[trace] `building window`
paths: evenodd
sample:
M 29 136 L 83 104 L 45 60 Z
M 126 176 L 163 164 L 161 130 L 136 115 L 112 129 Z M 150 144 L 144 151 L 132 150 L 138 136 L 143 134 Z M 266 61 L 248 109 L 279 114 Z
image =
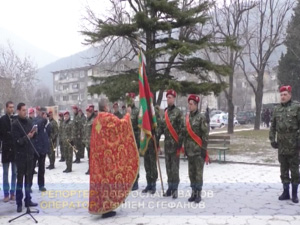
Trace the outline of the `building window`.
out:
M 68 84 L 64 84 L 63 86 L 63 90 L 69 90 L 69 85 Z
M 63 101 L 68 101 L 69 100 L 69 96 L 63 96 Z
M 78 100 L 78 95 L 72 95 L 72 100 Z
M 85 76 L 85 71 L 80 71 L 80 78 L 84 78 Z
M 60 77 L 59 74 L 55 74 L 54 78 L 56 82 L 57 81 L 58 81 Z
M 55 91 L 59 91 L 59 85 L 55 85 Z
M 72 84 L 72 89 L 79 89 L 80 86 L 79 83 L 74 83 L 76 84 Z
M 56 102 L 59 102 L 60 100 L 60 96 L 56 96 L 55 99 Z

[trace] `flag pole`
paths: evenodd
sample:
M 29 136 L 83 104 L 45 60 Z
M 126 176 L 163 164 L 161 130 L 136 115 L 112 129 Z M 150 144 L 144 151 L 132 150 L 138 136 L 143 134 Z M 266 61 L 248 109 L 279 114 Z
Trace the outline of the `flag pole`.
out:
M 158 155 L 158 150 L 156 140 L 156 135 L 154 135 L 156 134 L 152 135 L 152 138 L 154 142 L 154 144 L 156 156 L 157 165 L 159 173 L 161 184 L 163 195 L 164 193 L 164 189 L 162 177 L 160 163 Z

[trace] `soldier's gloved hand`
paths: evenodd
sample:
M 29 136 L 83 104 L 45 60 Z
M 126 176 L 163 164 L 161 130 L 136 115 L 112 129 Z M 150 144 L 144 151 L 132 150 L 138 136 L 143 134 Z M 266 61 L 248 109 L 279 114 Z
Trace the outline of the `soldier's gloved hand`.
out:
M 275 149 L 278 149 L 278 143 L 276 142 L 271 142 L 271 146 Z
M 74 142 L 72 141 L 70 141 L 70 143 L 73 147 L 74 146 Z

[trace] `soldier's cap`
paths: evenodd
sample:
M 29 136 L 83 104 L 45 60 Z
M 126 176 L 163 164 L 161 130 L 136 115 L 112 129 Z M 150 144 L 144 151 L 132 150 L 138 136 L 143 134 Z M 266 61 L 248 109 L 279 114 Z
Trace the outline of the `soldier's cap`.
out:
M 279 91 L 282 92 L 286 91 L 291 92 L 292 91 L 292 87 L 288 85 L 286 86 L 281 86 Z
M 36 106 L 36 110 L 40 111 L 41 109 L 41 107 L 40 106 Z
M 63 117 L 64 114 L 63 113 L 59 113 L 59 117 Z
M 188 101 L 192 100 L 196 102 L 197 103 L 199 103 L 200 99 L 200 97 L 194 94 L 191 94 L 190 96 L 189 94 Z
M 132 98 L 135 98 L 135 93 L 131 92 L 127 94 L 129 95 L 128 96 Z
M 66 114 L 70 115 L 69 111 L 65 111 L 63 115 L 68 115 Z
M 94 110 L 95 113 L 99 112 L 97 111 L 99 110 Z
M 92 112 L 93 108 L 89 106 L 86 108 L 86 112 Z
M 95 106 L 92 104 L 87 107 L 94 109 Z
M 82 112 L 82 109 L 79 109 L 78 112 Z
M 78 110 L 78 108 L 75 104 L 74 106 L 73 104 L 72 109 L 74 109 Z
M 33 108 L 29 108 L 28 111 L 29 115 L 30 114 L 34 113 L 34 109 Z
M 116 101 L 113 105 L 113 107 L 116 106 L 118 106 L 118 103 Z
M 166 98 L 168 95 L 172 95 L 174 97 L 178 96 L 177 95 L 176 91 L 172 89 L 169 89 L 166 94 Z
M 124 105 L 123 104 L 122 109 L 125 109 L 127 107 Z
M 51 110 L 47 113 L 49 114 L 53 114 L 53 111 Z

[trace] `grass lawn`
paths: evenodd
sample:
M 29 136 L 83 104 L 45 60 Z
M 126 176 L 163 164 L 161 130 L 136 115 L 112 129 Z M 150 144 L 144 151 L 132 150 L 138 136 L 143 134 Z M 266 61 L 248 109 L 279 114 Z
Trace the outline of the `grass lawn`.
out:
M 269 129 L 262 129 L 264 130 L 253 131 L 255 130 L 243 131 L 239 131 L 234 133 L 229 136 L 231 136 L 230 143 L 230 150 L 226 154 L 226 160 L 229 161 L 243 162 L 256 163 L 267 163 L 276 164 L 278 163 L 277 156 L 277 150 L 272 148 L 270 144 L 269 137 Z M 212 160 L 218 159 L 218 151 L 209 151 L 209 154 Z M 163 151 L 164 142 L 160 140 L 160 145 Z M 212 134 L 215 135 L 228 135 L 225 133 L 223 134 Z

